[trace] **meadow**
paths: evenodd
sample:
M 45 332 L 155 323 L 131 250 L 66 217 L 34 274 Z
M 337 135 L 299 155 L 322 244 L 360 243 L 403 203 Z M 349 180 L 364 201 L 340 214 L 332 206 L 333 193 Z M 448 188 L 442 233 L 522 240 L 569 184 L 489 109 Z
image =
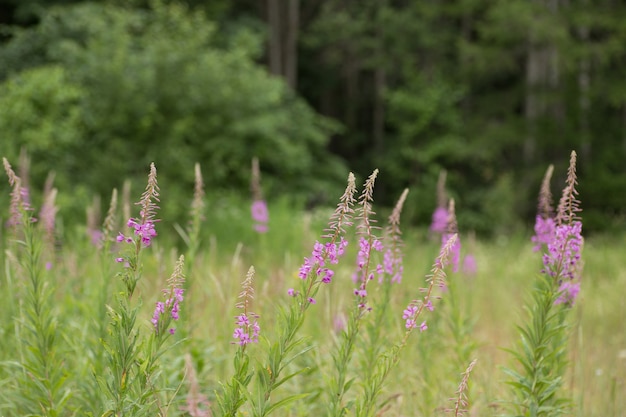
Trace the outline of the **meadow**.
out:
M 121 197 L 99 221 L 101 231 L 87 225 L 64 231 L 62 240 L 49 227 L 51 223 L 21 202 L 17 206 L 23 222 L 1 230 L 1 286 L 6 297 L 0 307 L 0 416 L 142 416 L 276 415 L 285 416 L 348 415 L 366 416 L 521 415 L 623 416 L 626 409 L 626 347 L 624 290 L 626 286 L 625 236 L 592 236 L 584 241 L 581 287 L 579 295 L 555 330 L 567 343 L 545 342 L 564 356 L 563 371 L 547 401 L 566 399 L 534 412 L 511 408 L 510 402 L 522 391 L 503 368 L 524 372 L 510 351 L 520 350 L 520 328 L 536 319 L 532 312 L 534 289 L 543 272 L 542 251 L 533 251 L 532 231 L 477 240 L 460 224 L 454 235 L 461 243 L 458 272 L 450 264 L 452 241 L 442 247 L 442 236 L 426 228 L 402 228 L 400 211 L 387 229 L 394 213 L 376 214 L 376 203 L 358 189 L 355 195 L 353 227 L 333 225 L 342 206 L 301 211 L 288 200 L 269 201 L 268 216 L 251 217 L 248 198 L 210 194 L 189 189 L 189 224 L 177 225 L 160 218 L 151 181 L 141 198 L 138 192 L 129 203 Z M 361 282 L 360 271 L 366 276 L 384 261 L 384 252 L 372 249 L 379 240 L 385 248 L 401 241 L 402 277 L 399 281 L 386 272 Z M 337 261 L 313 244 L 334 232 L 349 243 Z M 320 277 L 326 272 L 314 269 L 331 266 L 334 274 L 325 283 Z M 324 257 L 303 273 L 306 258 L 316 260 L 316 253 Z M 370 241 L 366 251 L 358 242 L 365 235 Z M 462 262 L 469 255 L 475 259 L 475 268 Z M 141 234 L 147 224 L 157 232 Z M 420 311 L 406 313 L 412 305 Z

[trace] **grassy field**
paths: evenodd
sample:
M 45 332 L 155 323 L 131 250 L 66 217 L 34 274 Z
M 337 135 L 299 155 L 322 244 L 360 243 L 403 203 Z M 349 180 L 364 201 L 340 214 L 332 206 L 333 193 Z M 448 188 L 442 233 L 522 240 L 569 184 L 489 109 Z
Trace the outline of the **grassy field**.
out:
M 183 410 L 189 393 L 197 389 L 216 411 L 216 397 L 233 375 L 233 358 L 239 347 L 233 338 L 241 285 L 251 265 L 255 267 L 254 299 L 248 307 L 260 316 L 261 341 L 245 346 L 252 367 L 265 373 L 268 346 L 276 340 L 281 330 L 279 312 L 295 301 L 286 292 L 299 285 L 298 271 L 326 226 L 331 211 L 300 212 L 283 200 L 270 205 L 269 232 L 262 234 L 254 232 L 247 204 L 237 199 L 209 199 L 199 245 L 195 254 L 174 233 L 175 226 L 165 221 L 156 225 L 159 234 L 142 253 L 141 277 L 131 304 L 138 308 L 134 332 L 140 336 L 137 351 L 146 350 L 148 336 L 155 331 L 149 321 L 180 253 L 186 255 L 187 286 L 174 336 L 167 339 L 152 379 L 168 389 L 154 390 L 160 412 L 169 415 L 206 415 Z M 118 295 L 125 292 L 120 278 L 126 268 L 115 260 L 124 243 L 103 251 L 92 245 L 85 229 L 78 229 L 52 247 L 35 240 L 43 248 L 36 262 L 25 268 L 23 247 L 8 230 L 1 238 L 3 268 L 0 284 L 5 297 L 0 309 L 0 416 L 22 415 L 30 402 L 33 415 L 54 415 L 39 405 L 27 383 L 41 383 L 27 364 L 51 363 L 59 385 L 41 391 L 56 393 L 59 415 L 101 415 L 112 400 L 102 394 L 112 371 L 101 342 L 115 337 L 116 328 L 110 324 Z M 469 242 L 461 224 L 462 257 L 470 253 L 476 258 L 476 273 L 448 272 L 447 287 L 426 317 L 428 330 L 411 332 L 378 397 L 377 416 L 427 416 L 450 415 L 462 374 L 473 359 L 478 360 L 469 378 L 469 416 L 502 415 L 512 394 L 501 366 L 517 366 L 504 348 L 514 348 L 520 336 L 515 326 L 529 319 L 523 307 L 542 268 L 541 253 L 533 252 L 529 235 L 501 236 L 485 241 Z M 622 417 L 626 408 L 626 334 L 624 330 L 626 277 L 625 236 L 595 236 L 586 240 L 583 251 L 584 269 L 580 296 L 569 314 L 569 362 L 560 395 L 573 400 L 572 416 Z M 300 373 L 272 392 L 274 402 L 291 395 L 308 394 L 276 411 L 275 415 L 308 416 L 325 414 L 330 398 L 328 386 L 336 370 L 332 359 L 354 302 L 357 239 L 351 230 L 347 233 L 348 250 L 336 267 L 332 283 L 321 286 L 315 304 L 310 305 L 298 335 L 310 350 L 294 359 L 285 369 Z M 440 239 L 421 229 L 404 230 L 404 272 L 402 282 L 390 285 L 390 304 L 380 318 L 378 301 L 384 299 L 384 287 L 375 280 L 368 289 L 370 311 L 363 315 L 346 376 L 354 381 L 342 400 L 347 404 L 361 397 L 365 375 L 372 369 L 367 357 L 375 340 L 382 351 L 401 341 L 406 331 L 403 310 L 417 297 L 440 249 Z M 37 328 L 29 314 L 28 284 L 33 268 L 39 270 L 52 336 L 43 349 L 37 344 L 46 328 Z M 46 355 L 29 359 L 29 351 L 46 350 Z M 241 409 L 241 415 L 254 415 L 247 402 Z M 253 393 L 258 383 L 254 379 L 247 388 Z M 185 367 L 186 355 L 192 366 Z
M 448 279 L 460 303 L 463 317 L 468 320 L 466 341 L 474 346 L 466 357 L 479 359 L 471 377 L 471 415 L 482 416 L 502 413 L 498 401 L 510 397 L 501 365 L 511 365 L 511 356 L 501 348 L 512 348 L 518 337 L 515 326 L 526 319 L 523 304 L 530 294 L 533 279 L 542 268 L 541 253 L 533 252 L 529 236 L 503 236 L 487 241 L 478 241 L 471 249 L 477 261 L 477 273 L 472 276 L 450 273 Z M 581 295 L 571 314 L 570 364 L 564 389 L 576 404 L 574 416 L 621 416 L 626 407 L 626 400 L 622 394 L 626 389 L 626 303 L 623 296 L 626 285 L 626 259 L 623 254 L 626 243 L 625 236 L 597 236 L 587 240 L 583 251 L 584 271 Z M 258 245 L 244 245 L 228 254 L 214 248 L 201 263 L 196 282 L 206 308 L 193 313 L 193 317 L 203 317 L 203 325 L 195 328 L 198 339 L 211 339 L 206 329 L 215 329 L 227 341 L 233 326 L 221 319 L 230 312 L 223 307 L 234 305 L 240 282 L 250 264 L 257 265 L 258 309 L 263 321 L 273 322 L 277 302 L 286 302 L 286 291 L 297 279 L 295 275 L 315 236 L 312 231 L 288 218 L 284 225 L 272 228 L 269 235 L 260 237 Z M 438 409 L 448 406 L 464 369 L 446 316 L 448 312 L 444 293 L 441 307 L 431 318 L 427 332 L 413 335 L 385 390 L 386 397 L 394 399 L 385 415 L 394 416 L 439 415 Z M 329 373 L 331 365 L 328 356 L 336 337 L 334 323 L 338 315 L 345 314 L 352 299 L 354 255 L 351 251 L 330 288 L 325 289 L 302 331 L 316 344 L 314 364 Z M 389 341 L 399 340 L 404 332 L 402 310 L 412 298 L 416 298 L 437 253 L 439 243 L 430 241 L 425 231 L 408 231 L 405 240 L 405 274 L 402 282 L 393 288 L 392 311 L 386 324 Z M 272 233 L 301 227 L 302 235 L 287 246 L 274 244 Z M 218 356 L 227 358 L 233 347 L 224 343 L 213 346 Z M 306 390 L 316 385 L 304 379 L 292 389 Z M 216 378 L 213 369 L 207 372 L 207 379 Z M 228 364 L 218 370 L 228 375 Z M 312 415 L 306 406 L 301 415 Z M 316 374 L 315 383 L 322 383 Z

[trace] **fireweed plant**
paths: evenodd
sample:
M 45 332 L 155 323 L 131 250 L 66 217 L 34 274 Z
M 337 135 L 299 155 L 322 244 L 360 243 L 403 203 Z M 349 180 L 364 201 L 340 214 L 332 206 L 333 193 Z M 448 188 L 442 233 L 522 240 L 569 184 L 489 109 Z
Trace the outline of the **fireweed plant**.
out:
M 205 198 L 204 184 L 200 164 L 196 163 L 194 167 L 194 194 L 190 206 L 188 226 L 185 228 L 175 225 L 177 231 L 183 240 L 187 247 L 186 255 L 187 275 L 190 277 L 201 242 L 200 235 L 202 224 L 205 220 Z M 184 287 L 189 288 L 191 283 L 187 281 Z
M 470 363 L 465 371 L 461 374 L 462 378 L 454 397 L 449 400 L 454 402 L 454 408 L 448 408 L 444 410 L 446 413 L 450 413 L 454 415 L 454 417 L 459 417 L 464 415 L 468 412 L 470 404 L 467 392 L 469 388 L 469 380 L 471 373 L 477 362 L 477 359 L 473 359 Z
M 205 211 L 206 209 L 204 185 L 200 164 L 196 163 L 194 167 L 194 194 L 190 205 L 188 225 L 184 228 L 177 224 L 174 227 L 185 244 L 187 248 L 185 256 L 186 272 L 187 278 L 184 283 L 184 289 L 187 296 L 185 303 L 188 307 L 189 314 L 185 317 L 191 317 L 195 310 L 197 302 L 194 297 L 190 297 L 191 292 L 189 290 L 192 286 L 192 282 L 194 275 L 194 268 L 198 254 L 201 242 L 201 231 L 202 225 L 205 220 Z M 193 330 L 190 319 L 183 319 L 179 326 L 184 338 L 190 335 Z
M 377 266 L 378 281 L 382 289 L 382 295 L 377 301 L 376 309 L 372 311 L 374 319 L 366 323 L 367 339 L 363 345 L 365 352 L 361 359 L 361 367 L 365 380 L 369 379 L 374 371 L 376 360 L 382 348 L 383 334 L 389 318 L 392 287 L 401 283 L 403 272 L 403 244 L 400 227 L 400 216 L 409 191 L 405 189 L 399 198 L 389 218 L 388 223 L 384 231 L 383 241 L 385 242 L 383 264 Z
M 374 366 L 374 370 L 363 383 L 363 393 L 357 397 L 355 408 L 355 416 L 371 417 L 377 415 L 377 399 L 390 372 L 399 362 L 399 356 L 402 350 L 406 346 L 410 334 L 418 327 L 420 332 L 426 331 L 428 327 L 425 319 L 418 324 L 426 310 L 430 312 L 434 311 L 434 301 L 442 297 L 436 293 L 446 287 L 446 274 L 444 269 L 449 263 L 449 258 L 457 242 L 458 236 L 454 233 L 443 246 L 431 270 L 431 274 L 426 277 L 426 286 L 419 289 L 420 296 L 409 303 L 402 316 L 405 321 L 406 332 L 400 342 L 378 356 Z
M 118 274 L 123 284 L 123 290 L 118 294 L 116 307 L 109 307 L 110 325 L 110 335 L 105 342 L 106 358 L 109 373 L 98 377 L 107 399 L 104 416 L 120 416 L 167 415 L 167 406 L 160 395 L 163 389 L 159 384 L 159 369 L 157 361 L 164 351 L 166 341 L 176 330 L 170 323 L 179 319 L 180 304 L 183 300 L 183 256 L 179 259 L 164 291 L 164 300 L 156 303 L 151 323 L 153 327 L 150 337 L 145 337 L 136 323 L 142 302 L 133 298 L 142 273 L 141 253 L 149 247 L 157 234 L 155 229 L 157 205 L 159 201 L 159 191 L 156 168 L 151 164 L 147 187 L 138 203 L 140 210 L 140 217 L 128 219 L 127 224 L 132 233 L 118 235 L 116 239 L 118 243 L 125 245 L 123 254 L 115 260 L 124 266 L 123 272 Z
M 549 169 L 541 191 L 539 207 L 540 213 L 537 217 L 536 234 L 532 242 L 544 249 L 542 274 L 536 279 L 532 297 L 525 305 L 530 319 L 518 327 L 520 338 L 518 347 L 510 351 L 518 365 L 517 369 L 505 369 L 514 395 L 510 407 L 515 416 L 555 416 L 567 414 L 570 410 L 571 401 L 561 396 L 559 391 L 562 385 L 567 361 L 567 346 L 570 328 L 567 318 L 579 292 L 582 269 L 581 255 L 583 240 L 581 233 L 582 223 L 578 215 L 580 211 L 576 188 L 576 154 L 573 150 L 571 155 L 566 184 L 561 197 L 553 227 L 550 216 L 550 205 L 549 179 L 553 169 Z
M 183 262 L 200 255 L 199 234 L 203 212 L 203 195 L 200 171 L 196 167 L 196 190 L 191 208 L 191 225 L 185 230 L 189 251 L 175 263 L 174 271 L 154 304 L 142 306 L 139 288 L 143 288 L 143 266 L 157 236 L 159 191 L 154 165 L 150 169 L 148 185 L 140 200 L 138 214 L 132 219 L 127 188 L 122 192 L 124 231 L 118 235 L 116 190 L 94 248 L 86 245 L 99 260 L 80 269 L 75 281 L 57 280 L 71 271 L 64 252 L 42 254 L 43 248 L 53 246 L 54 194 L 50 187 L 35 223 L 24 184 L 5 159 L 4 164 L 12 190 L 8 233 L 13 239 L 6 247 L 5 300 L 1 309 L 0 345 L 3 356 L 0 378 L 0 415 L 73 416 L 260 416 L 288 414 L 284 407 L 291 406 L 290 415 L 320 414 L 366 416 L 382 415 L 392 404 L 390 399 L 403 395 L 394 386 L 392 371 L 410 352 L 410 382 L 426 380 L 411 406 L 414 414 L 430 390 L 456 393 L 446 406 L 438 395 L 422 408 L 424 416 L 445 412 L 457 416 L 475 413 L 476 407 L 470 407 L 469 377 L 477 362 L 471 361 L 471 323 L 466 323 L 460 307 L 463 274 L 452 274 L 459 266 L 459 242 L 453 204 L 446 207 L 446 229 L 441 231 L 442 243 L 430 274 L 403 311 L 394 308 L 403 275 L 403 245 L 399 219 L 407 191 L 400 198 L 379 238 L 371 204 L 377 171 L 368 178 L 357 201 L 354 175 L 350 174 L 346 188 L 326 230 L 303 261 L 276 317 L 268 317 L 262 303 L 253 304 L 255 269 L 250 267 L 243 284 L 226 347 L 232 355 L 232 372 L 224 378 L 213 378 L 213 363 L 225 356 L 196 358 L 197 376 L 190 355 L 185 370 L 171 349 L 181 337 L 181 320 L 189 312 L 187 280 L 183 271 Z M 551 209 L 548 176 L 540 194 L 539 224 L 533 241 L 543 252 L 543 268 L 527 306 L 529 321 L 519 327 L 520 343 L 512 352 L 517 367 L 506 371 L 513 394 L 509 412 L 516 416 L 549 416 L 566 414 L 568 403 L 560 394 L 566 362 L 568 319 L 580 287 L 582 238 L 576 187 L 575 156 L 573 152 L 566 186 L 557 209 Z M 346 293 L 348 302 L 345 326 L 328 347 L 333 359 L 316 368 L 315 344 L 305 333 L 305 318 L 335 312 L 323 304 L 325 287 L 351 284 L 348 270 L 355 271 L 353 286 Z M 449 382 L 442 370 L 422 363 L 417 353 L 407 349 L 411 333 L 436 350 L 451 352 L 446 343 L 457 345 L 454 360 L 444 357 L 457 372 L 467 369 L 448 391 L 439 381 Z M 84 287 L 85 301 L 70 294 L 60 302 L 62 285 Z M 342 259 L 348 252 L 348 240 L 357 262 Z M 86 320 L 68 316 L 84 308 Z M 391 326 L 399 330 L 395 338 L 386 337 Z M 86 284 L 90 274 L 99 279 Z M 73 370 L 78 364 L 89 371 Z M 52 261 L 52 270 L 47 270 L 46 261 Z M 112 280 L 114 270 L 122 271 Z
M 261 185 L 261 176 L 258 158 L 254 157 L 252 161 L 251 174 L 251 182 L 250 184 L 253 201 L 251 207 L 251 216 L 254 223 L 254 230 L 259 233 L 262 234 L 266 233 L 269 229 L 268 225 L 269 221 L 269 212 L 266 201 L 264 200 Z
M 287 294 L 294 299 L 287 308 L 280 310 L 277 325 L 279 331 L 278 340 L 272 343 L 268 341 L 266 351 L 267 358 L 256 372 L 256 392 L 253 396 L 246 388 L 241 391 L 251 405 L 251 414 L 255 417 L 266 416 L 277 409 L 309 395 L 306 394 L 289 395 L 277 401 L 272 402 L 272 393 L 285 382 L 307 370 L 306 368 L 284 375 L 289 364 L 314 347 L 306 344 L 307 339 L 296 336 L 303 324 L 305 316 L 310 307 L 316 304 L 316 296 L 320 288 L 331 283 L 334 273 L 331 265 L 336 265 L 343 254 L 348 243 L 344 238 L 345 228 L 351 225 L 356 188 L 354 175 L 350 173 L 347 186 L 330 220 L 327 232 L 323 237 L 326 243 L 316 242 L 310 257 L 306 257 L 298 273 L 300 283 L 299 290 L 290 287 Z
M 444 290 L 446 295 L 443 304 L 443 320 L 447 328 L 449 347 L 454 355 L 454 360 L 448 361 L 455 370 L 467 365 L 472 359 L 477 345 L 472 336 L 475 319 L 469 312 L 463 310 L 463 302 L 472 298 L 467 294 L 461 294 L 462 286 L 460 280 L 466 278 L 460 273 L 461 267 L 460 254 L 461 246 L 459 237 L 451 248 L 450 259 L 452 273 L 451 278 L 447 280 Z M 446 232 L 442 237 L 442 245 L 445 245 L 450 236 L 459 233 L 454 199 L 450 199 L 448 206 L 448 216 Z
M 258 322 L 258 316 L 250 310 L 252 301 L 254 297 L 253 281 L 255 272 L 254 267 L 250 267 L 245 279 L 242 284 L 242 291 L 239 296 L 240 302 L 235 306 L 242 311 L 235 318 L 236 326 L 233 333 L 234 344 L 238 345 L 233 361 L 233 365 L 235 371 L 231 379 L 228 383 L 222 384 L 222 393 L 217 395 L 217 400 L 220 412 L 219 416 L 236 416 L 239 409 L 246 401 L 244 393 L 253 377 L 253 372 L 250 371 L 250 360 L 247 350 L 247 346 L 252 343 L 259 343 L 260 326 Z
M 26 277 L 18 291 L 21 303 L 17 328 L 18 350 L 21 355 L 20 360 L 10 363 L 18 369 L 9 386 L 2 389 L 10 392 L 10 399 L 13 403 L 9 409 L 13 415 L 36 415 L 53 416 L 62 415 L 71 396 L 71 392 L 66 383 L 66 368 L 62 366 L 62 359 L 58 353 L 57 326 L 57 319 L 53 313 L 53 302 L 54 284 L 50 281 L 42 259 L 42 250 L 43 238 L 40 230 L 36 227 L 36 219 L 32 217 L 32 209 L 27 198 L 29 193 L 4 157 L 3 164 L 12 188 L 9 224 L 19 245 L 16 255 L 22 275 Z
M 329 399 L 328 416 L 340 416 L 345 415 L 347 408 L 343 401 L 345 393 L 351 386 L 353 381 L 348 378 L 349 365 L 353 354 L 362 319 L 372 308 L 367 304 L 368 297 L 367 286 L 374 278 L 375 269 L 370 266 L 372 251 L 382 252 L 383 248 L 381 240 L 374 235 L 374 225 L 376 221 L 373 217 L 374 213 L 372 209 L 373 194 L 375 181 L 379 170 L 375 170 L 366 181 L 358 203 L 357 218 L 359 222 L 357 229 L 357 236 L 359 240 L 359 250 L 357 256 L 357 265 L 353 280 L 357 287 L 353 290 L 354 296 L 352 309 L 348 318 L 346 329 L 342 331 L 339 343 L 333 353 L 334 374 L 330 377 L 328 391 Z

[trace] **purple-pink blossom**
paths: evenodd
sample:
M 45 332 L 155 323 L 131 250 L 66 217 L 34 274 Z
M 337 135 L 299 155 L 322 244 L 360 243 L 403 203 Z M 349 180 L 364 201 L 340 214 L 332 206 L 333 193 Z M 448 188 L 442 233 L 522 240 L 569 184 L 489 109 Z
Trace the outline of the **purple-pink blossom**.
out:
M 367 291 L 365 288 L 361 288 L 359 289 L 355 289 L 353 294 L 359 297 L 363 298 L 367 296 Z
M 553 277 L 574 279 L 577 277 L 579 270 L 579 262 L 581 258 L 581 251 L 583 242 L 582 233 L 582 223 L 579 221 L 575 221 L 568 225 L 560 225 L 556 227 L 554 236 L 548 244 L 548 251 L 543 255 L 544 271 Z
M 132 218 L 127 221 L 127 226 L 133 228 L 135 235 L 140 237 L 141 241 L 144 246 L 150 246 L 152 240 L 157 234 L 155 228 L 154 222 L 151 220 L 147 220 L 143 223 L 141 223 L 135 219 Z
M 572 305 L 577 297 L 580 291 L 580 282 L 576 281 L 565 281 L 560 285 L 559 290 L 560 295 L 555 302 L 555 304 L 565 304 Z
M 432 217 L 432 222 L 430 228 L 431 232 L 442 234 L 447 231 L 448 221 L 448 211 L 445 207 L 439 206 L 434 210 Z
M 163 316 L 169 315 L 169 318 L 175 321 L 179 320 L 180 304 L 184 298 L 183 294 L 184 290 L 181 288 L 173 288 L 173 291 L 165 290 L 163 292 L 170 297 L 163 302 L 157 300 L 151 321 L 156 331 L 159 331 L 159 325 Z M 170 327 L 169 332 L 174 335 L 174 329 Z
M 250 343 L 258 343 L 258 340 L 260 332 L 260 327 L 256 319 L 258 316 L 251 314 L 242 313 L 236 317 L 236 323 L 238 327 L 234 330 L 233 334 L 233 338 L 238 339 L 237 344 L 244 346 Z M 250 316 L 255 319 L 253 322 L 250 320 Z
M 418 310 L 417 306 L 411 305 L 410 305 L 403 311 L 403 315 L 402 318 L 406 320 L 411 318 L 416 314 Z
M 268 231 L 269 213 L 267 205 L 264 200 L 254 200 L 251 206 L 251 214 L 252 218 L 255 223 L 254 227 L 256 231 L 260 233 L 264 233 Z
M 415 304 L 411 304 L 403 311 L 403 315 L 402 317 L 405 321 L 405 328 L 408 330 L 418 327 L 416 322 L 417 316 L 419 309 Z M 428 328 L 424 320 L 419 327 L 421 332 L 425 331 Z M 432 311 L 431 306 L 425 305 Z
M 383 265 L 377 265 L 377 272 L 380 274 L 379 279 L 381 283 L 383 278 L 382 273 L 390 275 L 392 283 L 400 283 L 402 279 L 403 269 L 403 264 L 402 255 L 398 250 L 395 254 L 391 249 L 387 249 L 384 254 L 383 259 Z
M 536 215 L 536 221 L 534 227 L 535 235 L 530 239 L 534 244 L 533 251 L 540 251 L 543 245 L 547 246 L 551 241 L 554 235 L 556 226 L 554 219 L 549 217 L 545 218 L 540 215 Z
M 359 250 L 357 254 L 357 270 L 353 276 L 353 281 L 356 282 L 360 281 L 362 282 L 366 282 L 374 278 L 373 272 L 369 272 L 367 276 L 365 276 L 365 266 L 369 264 L 372 249 L 378 252 L 382 252 L 384 248 L 381 241 L 375 238 L 372 238 L 372 244 L 366 237 L 361 237 L 359 241 Z M 382 274 L 384 271 L 384 265 L 377 265 L 373 268 L 377 273 Z M 383 278 L 379 277 L 379 282 Z
M 344 254 L 346 248 L 349 243 L 342 237 L 339 243 L 327 242 L 325 245 L 316 240 L 310 257 L 305 257 L 304 261 L 299 270 L 298 275 L 301 279 L 305 280 L 313 273 L 320 278 L 322 282 L 327 284 L 331 282 L 335 272 L 327 266 L 327 263 L 332 264 L 337 264 L 340 256 Z
M 127 223 L 127 227 L 134 229 L 134 234 L 139 237 L 143 245 L 147 247 L 151 245 L 152 239 L 157 236 L 154 221 L 150 220 L 146 220 L 142 224 L 138 219 L 130 218 Z M 115 240 L 119 242 L 133 243 L 134 241 L 132 237 L 119 233 Z

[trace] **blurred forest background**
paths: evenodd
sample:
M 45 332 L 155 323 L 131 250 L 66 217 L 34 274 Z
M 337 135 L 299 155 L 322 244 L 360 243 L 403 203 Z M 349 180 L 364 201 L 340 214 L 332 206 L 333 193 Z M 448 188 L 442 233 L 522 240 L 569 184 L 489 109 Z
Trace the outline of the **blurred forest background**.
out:
M 126 178 L 138 178 L 143 185 L 150 161 L 155 161 L 166 199 L 184 207 L 191 194 L 194 162 L 201 162 L 209 193 L 230 189 L 248 195 L 251 158 L 259 157 L 267 199 L 287 194 L 302 205 L 333 204 L 343 188 L 348 169 L 363 178 L 375 168 L 381 169 L 375 197 L 378 204 L 390 206 L 406 186 L 411 188 L 408 219 L 413 224 L 427 224 L 436 205 L 436 181 L 441 170 L 447 170 L 449 196 L 456 198 L 460 227 L 483 233 L 505 233 L 532 224 L 541 177 L 550 163 L 564 176 L 571 149 L 579 153 L 579 182 L 586 231 L 599 231 L 625 226 L 626 208 L 626 3 L 612 0 L 205 0 L 158 1 L 0 0 L 0 153 L 16 163 L 21 149 L 27 149 L 32 162 L 30 178 L 33 188 L 41 188 L 49 170 L 54 169 L 62 205 L 82 213 L 93 192 L 105 197 Z M 565 182 L 563 176 L 552 179 L 555 195 Z

